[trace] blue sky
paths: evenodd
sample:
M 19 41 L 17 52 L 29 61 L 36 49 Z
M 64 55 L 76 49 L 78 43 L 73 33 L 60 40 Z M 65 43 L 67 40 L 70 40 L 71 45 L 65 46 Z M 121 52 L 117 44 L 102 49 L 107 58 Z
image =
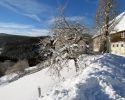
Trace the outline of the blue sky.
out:
M 0 0 L 0 33 L 2 32 L 10 34 L 28 35 L 32 36 L 47 35 L 54 19 L 57 13 L 57 9 L 59 6 L 60 5 L 64 5 L 66 6 L 66 10 L 65 12 L 67 17 L 73 20 L 74 20 L 77 18 L 83 22 L 90 27 L 92 27 L 94 23 L 95 15 L 98 2 L 98 0 Z M 125 1 L 125 0 L 118 0 L 120 3 L 120 12 L 121 12 L 125 11 L 125 5 L 124 7 Z

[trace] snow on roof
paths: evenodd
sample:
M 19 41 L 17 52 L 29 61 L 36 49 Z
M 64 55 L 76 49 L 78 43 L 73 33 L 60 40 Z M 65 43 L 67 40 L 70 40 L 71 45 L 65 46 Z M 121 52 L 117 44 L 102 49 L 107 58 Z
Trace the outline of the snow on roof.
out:
M 122 13 L 116 17 L 116 18 L 109 22 L 111 23 L 113 20 L 114 22 L 113 23 L 115 26 L 111 26 L 110 33 L 111 34 L 118 32 L 123 31 L 125 30 L 125 12 Z M 96 32 L 98 33 L 94 35 L 93 38 L 94 38 L 100 35 L 100 32 Z M 111 28 L 113 27 L 113 29 Z
M 118 32 L 123 31 L 125 30 L 125 12 L 122 13 L 116 17 L 116 21 L 117 21 L 119 22 L 115 25 L 114 29 L 110 32 L 112 33 L 110 34 Z

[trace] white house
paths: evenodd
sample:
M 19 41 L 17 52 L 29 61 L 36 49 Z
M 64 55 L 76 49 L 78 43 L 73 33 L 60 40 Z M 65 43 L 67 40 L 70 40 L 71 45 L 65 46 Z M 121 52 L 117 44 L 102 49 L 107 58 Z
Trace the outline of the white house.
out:
M 125 12 L 124 12 L 122 13 L 116 17 L 113 21 L 114 21 L 113 24 L 114 22 L 114 26 L 110 26 L 113 27 L 109 30 L 110 32 L 110 39 L 111 45 L 110 43 L 111 53 L 118 55 L 120 55 L 125 56 Z M 101 36 L 103 35 L 99 34 L 96 34 L 93 38 L 93 51 L 98 52 L 99 52 L 100 44 L 99 40 L 100 41 L 101 40 Z

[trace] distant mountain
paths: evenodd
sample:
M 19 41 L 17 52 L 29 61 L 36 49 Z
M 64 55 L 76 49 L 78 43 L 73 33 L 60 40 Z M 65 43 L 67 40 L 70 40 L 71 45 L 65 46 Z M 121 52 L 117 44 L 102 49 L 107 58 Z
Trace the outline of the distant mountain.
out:
M 8 34 L 0 33 L 0 49 L 2 49 L 2 50 L 0 54 L 0 59 L 29 59 L 33 60 L 31 59 L 36 59 L 36 58 L 38 55 L 38 51 L 39 47 L 36 45 L 39 43 L 40 39 L 44 39 L 48 38 L 48 36 L 34 37 L 23 36 L 17 35 L 12 35 Z M 35 61 L 30 61 L 33 62 Z
M 0 33 L 0 48 L 9 43 L 9 44 L 12 43 L 18 43 L 16 42 L 20 43 L 18 42 L 23 42 L 26 41 L 24 42 L 28 43 L 30 42 L 35 43 L 39 41 L 39 39 L 43 39 L 47 37 L 47 36 L 36 37 L 24 36 L 18 35 L 14 35 L 2 33 Z

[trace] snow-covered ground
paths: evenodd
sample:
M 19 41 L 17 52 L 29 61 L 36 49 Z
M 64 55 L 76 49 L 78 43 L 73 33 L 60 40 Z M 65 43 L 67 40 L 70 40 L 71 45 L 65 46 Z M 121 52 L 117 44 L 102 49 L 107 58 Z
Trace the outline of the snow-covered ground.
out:
M 62 77 L 60 78 L 53 76 L 52 72 L 47 68 L 33 74 L 25 76 L 13 82 L 6 85 L 0 87 L 0 100 L 125 100 L 125 58 L 123 57 L 116 56 L 114 55 L 107 54 L 103 55 L 98 55 L 94 56 L 82 55 L 79 59 L 78 64 L 79 62 L 80 71 L 76 73 L 75 70 L 74 63 L 73 59 L 68 62 L 69 68 L 65 66 L 64 65 L 64 69 L 61 72 Z M 42 97 L 38 98 L 38 87 L 42 88 L 41 89 L 41 96 Z

